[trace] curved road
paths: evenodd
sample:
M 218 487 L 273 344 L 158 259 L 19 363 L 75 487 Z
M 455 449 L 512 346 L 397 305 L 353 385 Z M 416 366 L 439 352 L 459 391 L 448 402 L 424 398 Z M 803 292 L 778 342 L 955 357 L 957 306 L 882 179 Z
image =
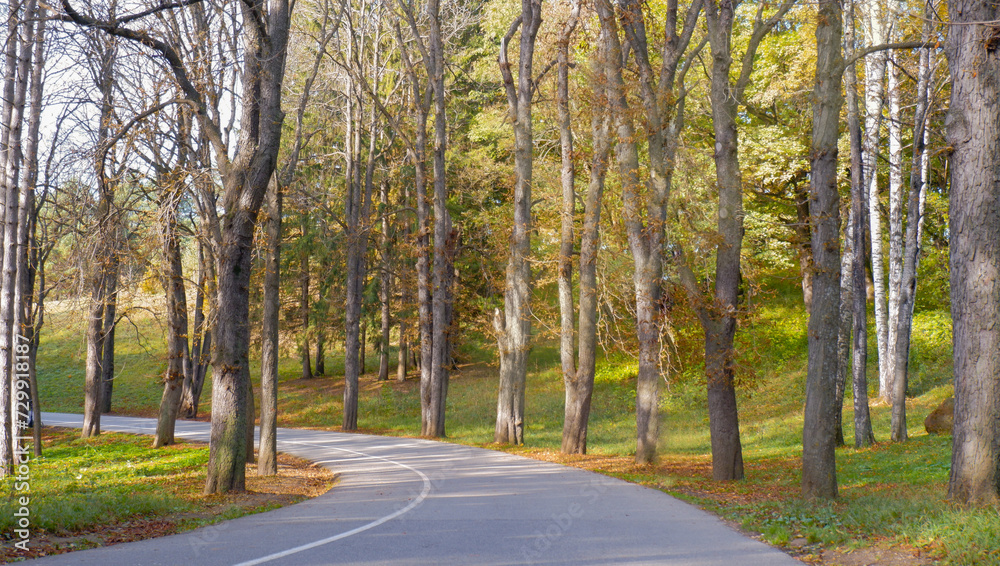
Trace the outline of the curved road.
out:
M 368 565 L 590 565 L 605 564 L 782 566 L 801 564 L 780 551 L 738 533 L 711 515 L 661 492 L 594 473 L 488 450 L 433 441 L 279 428 L 279 450 L 321 463 L 340 474 L 338 484 L 328 493 L 302 503 L 166 537 L 70 553 L 31 561 L 41 565 L 115 566 L 120 565 Z M 153 434 L 154 419 L 104 416 L 102 430 Z M 209 423 L 177 421 L 178 437 L 208 441 Z M 42 416 L 47 425 L 81 427 L 81 416 L 49 413 Z

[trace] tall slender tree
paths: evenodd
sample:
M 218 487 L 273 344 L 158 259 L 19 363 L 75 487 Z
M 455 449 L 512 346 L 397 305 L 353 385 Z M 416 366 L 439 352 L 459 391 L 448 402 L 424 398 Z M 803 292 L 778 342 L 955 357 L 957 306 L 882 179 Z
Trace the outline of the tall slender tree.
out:
M 534 91 L 533 62 L 536 38 L 541 22 L 541 0 L 521 0 L 521 13 L 514 21 L 502 42 L 499 61 L 507 96 L 509 113 L 514 129 L 515 144 L 514 153 L 515 162 L 514 213 L 505 283 L 503 315 L 496 313 L 494 325 L 497 332 L 500 358 L 500 385 L 494 441 L 508 444 L 524 444 L 524 410 L 527 367 L 531 330 L 530 298 L 531 286 L 530 248 L 533 162 L 532 101 Z M 517 82 L 516 88 L 507 53 L 507 46 L 519 26 L 521 30 Z
M 839 195 L 837 187 L 839 120 L 842 105 L 841 82 L 844 68 L 841 50 L 842 16 L 840 0 L 821 0 L 817 16 L 817 65 L 814 91 L 810 204 L 813 254 L 816 271 L 814 278 L 814 299 L 809 318 L 809 348 L 802 464 L 802 494 L 808 498 L 835 498 L 838 492 L 835 465 L 835 448 L 836 440 L 834 413 L 835 383 L 837 372 L 837 344 L 840 302 L 840 280 Z
M 713 477 L 717 480 L 742 479 L 744 473 L 735 384 L 734 357 L 734 343 L 742 282 L 741 253 L 744 228 L 743 184 L 738 155 L 737 111 L 751 78 L 757 50 L 765 37 L 794 5 L 795 0 L 786 0 L 765 20 L 764 15 L 765 2 L 758 5 L 749 42 L 740 62 L 740 73 L 734 83 L 729 75 L 733 65 L 732 40 L 736 3 L 728 0 L 706 0 L 705 9 L 709 43 L 712 55 L 710 96 L 715 147 L 714 158 L 719 197 L 717 223 L 720 240 L 716 248 L 714 289 L 710 299 L 702 298 L 688 267 L 685 287 L 700 306 L 698 314 L 705 333 L 705 359 L 708 388 L 708 400 L 713 459 Z M 816 294 L 815 275 L 813 277 L 813 298 Z

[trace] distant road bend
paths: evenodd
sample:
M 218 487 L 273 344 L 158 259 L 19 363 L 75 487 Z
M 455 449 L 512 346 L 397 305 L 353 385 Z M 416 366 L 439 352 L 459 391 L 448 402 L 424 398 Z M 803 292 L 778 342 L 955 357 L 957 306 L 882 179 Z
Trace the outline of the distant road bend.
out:
M 608 564 L 709 566 L 776 566 L 801 564 L 784 553 L 736 532 L 712 515 L 658 491 L 589 472 L 494 451 L 434 441 L 279 428 L 279 450 L 320 463 L 341 475 L 337 484 L 330 492 L 302 503 L 166 537 L 75 552 L 29 561 L 41 565 L 107 566 L 254 565 L 521 565 L 603 565 Z M 103 416 L 102 430 L 153 434 L 155 419 Z M 177 437 L 208 441 L 209 423 L 177 421 Z M 46 425 L 81 427 L 82 416 L 48 413 L 42 415 Z

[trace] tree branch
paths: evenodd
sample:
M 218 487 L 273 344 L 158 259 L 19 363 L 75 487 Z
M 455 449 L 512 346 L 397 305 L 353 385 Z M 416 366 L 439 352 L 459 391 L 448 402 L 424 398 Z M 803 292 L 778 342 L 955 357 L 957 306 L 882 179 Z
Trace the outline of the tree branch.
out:
M 511 24 L 508 31 L 502 40 L 498 60 L 510 108 L 511 114 L 516 115 L 518 104 L 517 93 L 514 84 L 514 80 L 510 68 L 510 64 L 508 56 L 508 46 L 514 35 L 522 22 L 522 16 L 518 16 Z
M 870 54 L 877 52 L 886 50 L 907 49 L 916 49 L 937 47 L 940 43 L 935 41 L 928 42 L 920 41 L 903 42 L 883 44 L 867 47 L 858 51 L 852 56 L 844 60 L 843 69 L 844 69 Z
M 120 25 L 128 23 L 162 11 L 186 7 L 203 1 L 201 0 L 180 0 L 176 2 L 161 2 L 159 5 L 144 11 L 117 19 L 116 23 Z
M 774 14 L 766 22 L 761 22 L 760 17 L 762 12 L 758 11 L 758 16 L 755 22 L 754 29 L 743 58 L 741 72 L 734 89 L 735 99 L 742 101 L 745 89 L 749 82 L 752 73 L 755 56 L 759 46 L 763 39 L 795 4 L 797 0 L 785 0 Z M 760 10 L 764 9 L 761 3 Z
M 227 176 L 229 171 L 229 162 L 227 149 L 218 126 L 209 116 L 207 107 L 202 97 L 188 76 L 187 71 L 176 50 L 164 41 L 154 38 L 146 32 L 123 27 L 118 22 L 98 20 L 78 12 L 70 5 L 69 0 L 62 0 L 61 4 L 66 14 L 72 22 L 81 27 L 98 29 L 110 35 L 134 41 L 152 49 L 161 55 L 167 62 L 185 96 L 194 104 L 200 122 L 209 140 L 214 147 L 220 172 L 223 176 Z

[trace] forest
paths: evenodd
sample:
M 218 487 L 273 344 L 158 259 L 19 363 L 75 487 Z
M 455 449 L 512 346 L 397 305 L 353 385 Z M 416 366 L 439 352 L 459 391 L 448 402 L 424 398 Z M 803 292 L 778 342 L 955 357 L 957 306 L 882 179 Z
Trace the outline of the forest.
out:
M 703 389 L 713 481 L 743 480 L 747 397 L 763 380 L 753 344 L 769 333 L 767 308 L 792 296 L 805 378 L 800 391 L 800 495 L 807 500 L 837 499 L 839 446 L 908 442 L 916 423 L 911 406 L 920 312 L 944 316 L 946 384 L 954 390 L 954 413 L 947 499 L 959 505 L 1000 505 L 1000 173 L 1000 56 L 997 5 L 972 0 L 916 1 L 508 0 L 162 0 L 11 0 L 5 8 L 0 174 L 3 229 L 0 280 L 0 396 L 0 476 L 11 475 L 31 410 L 37 455 L 47 390 L 71 388 L 84 418 L 83 438 L 101 434 L 101 417 L 123 402 L 122 341 L 154 317 L 158 331 L 139 340 L 154 344 L 162 369 L 145 383 L 158 396 L 155 447 L 172 445 L 176 420 L 210 413 L 212 430 L 205 493 L 243 491 L 256 423 L 260 426 L 259 474 L 275 474 L 280 383 L 334 376 L 342 381 L 340 411 L 325 417 L 344 431 L 366 429 L 366 384 L 413 381 L 420 437 L 449 437 L 449 385 L 474 361 L 489 367 L 491 446 L 532 445 L 530 375 L 544 363 L 559 377 L 561 454 L 588 454 L 592 407 L 600 405 L 594 377 L 619 364 L 629 375 L 630 456 L 637 465 L 654 465 L 664 450 L 665 414 L 678 387 Z M 61 381 L 40 362 L 62 331 L 49 313 L 69 313 L 83 364 L 73 380 Z M 874 430 L 871 407 L 885 407 L 889 427 Z

